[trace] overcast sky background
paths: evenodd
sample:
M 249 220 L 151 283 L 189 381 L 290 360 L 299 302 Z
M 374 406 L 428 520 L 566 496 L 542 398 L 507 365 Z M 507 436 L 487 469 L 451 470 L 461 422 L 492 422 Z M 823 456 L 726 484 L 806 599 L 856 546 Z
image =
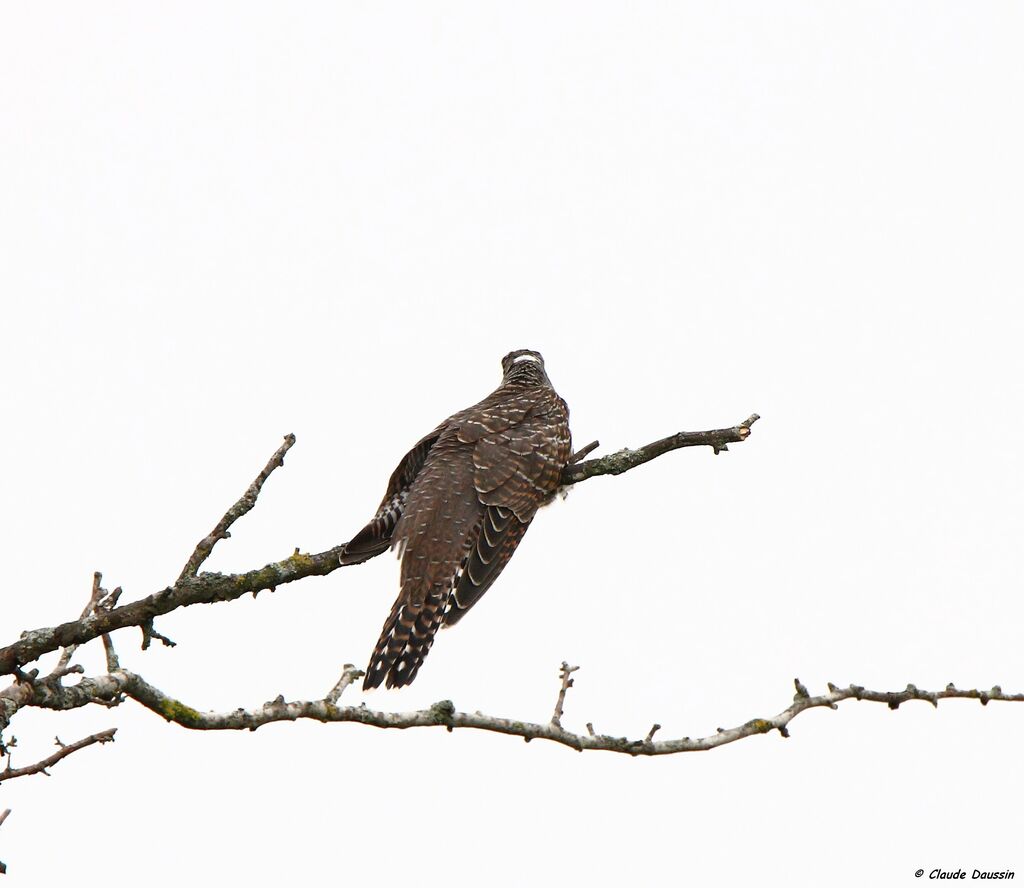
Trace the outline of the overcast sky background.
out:
M 621 477 L 589 480 L 541 514 L 504 575 L 468 618 L 439 638 L 412 688 L 364 696 L 368 706 L 406 711 L 449 697 L 460 708 L 537 721 L 550 718 L 562 659 L 581 665 L 563 720 L 568 728 L 642 737 L 656 720 L 663 738 L 705 735 L 787 707 L 796 675 L 815 693 L 829 681 L 885 689 L 958 685 L 1024 690 L 1020 561 L 1024 368 L 1022 325 L 1024 11 L 1012 3 L 247 4 L 4 4 L 0 29 L 0 249 L 3 583 L 0 643 L 79 614 L 97 568 L 131 600 L 164 587 L 289 431 L 299 443 L 207 566 L 234 572 L 345 541 L 372 515 L 397 459 L 442 418 L 491 392 L 507 350 L 538 348 L 570 409 L 575 443 L 601 438 L 603 452 L 762 414 L 752 438 L 725 455 L 683 450 Z M 705 754 L 635 760 L 466 731 L 381 732 L 354 725 L 274 724 L 253 734 L 185 732 L 129 702 L 116 710 L 18 714 L 16 765 L 49 755 L 53 744 L 117 725 L 117 744 L 77 753 L 43 776 L 3 785 L 0 849 L 12 885 L 237 883 L 568 884 L 912 884 L 916 868 L 1016 869 L 1021 878 L 1024 706 L 957 702 L 900 708 L 852 702 L 799 716 L 787 741 L 773 733 Z M 364 666 L 397 591 L 398 564 L 385 557 L 249 600 L 179 611 L 157 623 L 179 646 L 140 652 L 137 631 L 115 635 L 123 664 L 199 710 L 323 697 L 347 660 Z M 90 673 L 103 669 L 98 643 L 80 653 Z

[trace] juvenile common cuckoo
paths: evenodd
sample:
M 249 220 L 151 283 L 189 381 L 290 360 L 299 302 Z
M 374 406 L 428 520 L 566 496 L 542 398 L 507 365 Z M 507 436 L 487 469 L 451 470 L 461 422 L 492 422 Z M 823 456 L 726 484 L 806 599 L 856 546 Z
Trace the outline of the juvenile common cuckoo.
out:
M 500 386 L 482 401 L 447 418 L 413 447 L 395 469 L 376 515 L 345 547 L 342 564 L 357 564 L 395 547 L 401 558 L 400 590 L 366 671 L 363 689 L 406 686 L 414 680 L 439 628 L 454 625 L 488 590 L 511 557 L 539 508 L 553 497 L 572 450 L 567 406 L 552 387 L 539 352 L 519 349 L 502 358 L 503 378 Z

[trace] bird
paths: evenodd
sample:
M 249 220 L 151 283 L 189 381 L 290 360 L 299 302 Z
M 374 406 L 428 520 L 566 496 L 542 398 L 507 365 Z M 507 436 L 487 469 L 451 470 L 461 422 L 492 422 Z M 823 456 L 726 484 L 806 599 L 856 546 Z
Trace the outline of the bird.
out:
M 374 517 L 342 549 L 341 564 L 359 564 L 389 549 L 396 549 L 401 560 L 399 594 L 383 627 L 364 676 L 363 689 L 404 687 L 414 681 L 439 629 L 454 626 L 495 582 L 522 540 L 538 509 L 552 500 L 559 489 L 561 473 L 572 455 L 568 406 L 551 385 L 541 353 L 520 348 L 502 358 L 503 377 L 499 387 L 481 401 L 448 417 L 410 449 L 392 473 L 386 492 Z

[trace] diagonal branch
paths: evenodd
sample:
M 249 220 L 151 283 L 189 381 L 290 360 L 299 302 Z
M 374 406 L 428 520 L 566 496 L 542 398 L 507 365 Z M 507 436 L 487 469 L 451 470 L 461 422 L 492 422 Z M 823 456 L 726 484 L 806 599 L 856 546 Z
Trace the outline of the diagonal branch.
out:
M 48 775 L 47 769 L 69 755 L 96 743 L 102 744 L 113 741 L 117 728 L 112 728 L 89 736 L 72 744 L 64 745 L 57 739 L 57 744 L 60 748 L 56 753 L 31 765 L 15 769 L 9 764 L 0 774 L 0 782 L 24 776 L 40 773 Z
M 198 543 L 194 551 L 186 563 L 178 579 L 178 583 L 195 577 L 200 567 L 210 555 L 217 542 L 230 537 L 230 527 L 241 517 L 248 513 L 255 505 L 264 483 L 274 470 L 283 465 L 285 455 L 295 443 L 296 439 L 293 433 L 284 436 L 284 441 L 242 496 L 223 516 L 211 532 Z
M 576 452 L 571 455 L 566 466 L 571 466 L 576 464 L 583 460 L 588 455 L 600 446 L 600 442 L 598 440 L 594 440 Z
M 101 587 L 102 575 L 98 570 L 94 574 L 90 598 L 82 612 L 79 619 L 85 619 L 93 613 L 106 593 Z M 71 645 L 63 649 L 60 659 L 50 675 L 63 675 L 67 673 L 71 659 L 78 645 Z
M 343 668 L 342 675 L 331 690 L 324 699 L 331 704 L 336 704 L 346 689 L 355 681 L 366 674 L 349 662 Z
M 72 644 L 81 644 L 103 635 L 126 627 L 141 626 L 153 618 L 190 605 L 234 600 L 246 594 L 266 590 L 307 577 L 327 575 L 340 567 L 339 557 L 345 549 L 342 545 L 317 554 L 302 554 L 297 551 L 287 558 L 241 574 L 203 573 L 190 580 L 178 583 L 146 597 L 103 613 L 95 613 L 87 618 L 25 632 L 17 642 L 0 649 L 0 674 L 13 674 L 20 666 L 31 662 L 44 654 Z

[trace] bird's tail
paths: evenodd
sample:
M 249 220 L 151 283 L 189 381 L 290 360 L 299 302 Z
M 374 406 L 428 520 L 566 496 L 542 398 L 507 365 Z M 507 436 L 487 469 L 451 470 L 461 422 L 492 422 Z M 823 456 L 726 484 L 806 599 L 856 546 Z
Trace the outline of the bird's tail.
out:
M 432 587 L 422 604 L 417 605 L 401 594 L 395 603 L 383 629 L 367 668 L 363 686 L 364 690 L 379 687 L 383 681 L 388 688 L 401 687 L 412 683 L 429 651 L 437 631 L 441 625 L 451 589 L 449 585 Z

